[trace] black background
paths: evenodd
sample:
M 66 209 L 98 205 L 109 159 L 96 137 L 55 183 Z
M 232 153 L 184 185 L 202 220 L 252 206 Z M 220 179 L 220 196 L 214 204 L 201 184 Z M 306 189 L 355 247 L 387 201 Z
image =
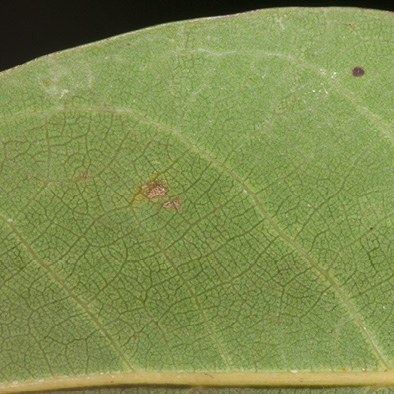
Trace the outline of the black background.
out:
M 244 0 L 185 0 L 181 1 L 171 0 L 131 0 L 127 1 L 115 0 L 102 1 L 98 0 L 12 0 L 8 1 L 0 0 L 0 71 L 4 70 L 49 53 L 87 43 L 130 31 L 162 23 L 193 18 L 222 15 L 265 8 L 292 6 L 353 6 L 394 11 L 394 0 L 390 2 L 374 1 L 339 1 L 335 2 L 321 1 L 296 1 L 292 0 L 282 1 Z

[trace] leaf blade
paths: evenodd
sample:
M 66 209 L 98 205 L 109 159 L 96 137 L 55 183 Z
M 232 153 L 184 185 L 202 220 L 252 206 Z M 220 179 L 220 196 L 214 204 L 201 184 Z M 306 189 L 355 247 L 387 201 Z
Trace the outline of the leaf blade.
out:
M 278 9 L 229 17 L 172 24 L 126 35 L 39 60 L 1 75 L 2 194 L 0 212 L 4 275 L 2 305 L 18 335 L 4 334 L 5 351 L 0 359 L 6 381 L 106 371 L 261 371 L 382 370 L 391 368 L 390 309 L 392 238 L 392 140 L 389 96 L 393 83 L 389 77 L 391 60 L 380 59 L 377 54 L 390 50 L 392 17 L 387 13 L 336 8 L 332 9 Z M 25 360 L 26 344 L 32 347 L 32 356 Z M 354 74 L 355 66 L 366 71 Z

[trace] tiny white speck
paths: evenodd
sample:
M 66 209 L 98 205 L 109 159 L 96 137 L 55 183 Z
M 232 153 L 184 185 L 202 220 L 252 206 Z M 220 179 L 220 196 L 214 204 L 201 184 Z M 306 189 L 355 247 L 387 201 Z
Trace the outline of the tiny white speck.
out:
M 312 207 L 312 205 L 308 203 L 307 205 L 308 207 Z
M 298 373 L 298 371 L 296 370 L 292 370 L 289 372 L 294 373 Z
M 65 89 L 63 89 L 60 96 L 60 99 L 62 99 L 65 94 L 69 93 L 69 90 Z
M 367 370 L 364 368 L 362 368 L 363 373 L 365 371 Z
M 245 189 L 242 190 L 244 191 L 242 192 L 247 193 L 247 190 Z
M 13 218 L 9 218 L 8 217 L 7 222 L 12 223 L 14 219 Z
M 386 309 L 385 305 L 384 307 L 383 305 L 383 309 Z

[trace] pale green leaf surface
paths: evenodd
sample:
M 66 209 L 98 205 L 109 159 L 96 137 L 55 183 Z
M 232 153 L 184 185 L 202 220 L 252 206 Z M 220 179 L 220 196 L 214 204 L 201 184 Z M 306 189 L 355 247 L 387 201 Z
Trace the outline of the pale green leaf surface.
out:
M 394 151 L 393 146 L 394 40 L 394 19 L 388 12 L 333 8 L 329 9 L 276 9 L 234 16 L 170 24 L 125 35 L 43 58 L 0 75 L 0 381 L 5 382 L 122 371 L 253 371 L 381 371 L 392 368 L 394 361 L 393 271 Z M 169 190 L 166 195 L 148 199 L 145 192 L 156 181 Z M 365 70 L 364 76 L 354 77 L 351 70 L 358 65 Z

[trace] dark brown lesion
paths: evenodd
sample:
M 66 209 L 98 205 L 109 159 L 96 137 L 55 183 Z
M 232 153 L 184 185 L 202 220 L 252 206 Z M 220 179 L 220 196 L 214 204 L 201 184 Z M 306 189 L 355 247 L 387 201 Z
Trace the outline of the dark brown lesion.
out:
M 360 77 L 364 75 L 365 73 L 365 71 L 362 67 L 358 66 L 357 66 L 352 69 L 352 75 L 355 77 Z

